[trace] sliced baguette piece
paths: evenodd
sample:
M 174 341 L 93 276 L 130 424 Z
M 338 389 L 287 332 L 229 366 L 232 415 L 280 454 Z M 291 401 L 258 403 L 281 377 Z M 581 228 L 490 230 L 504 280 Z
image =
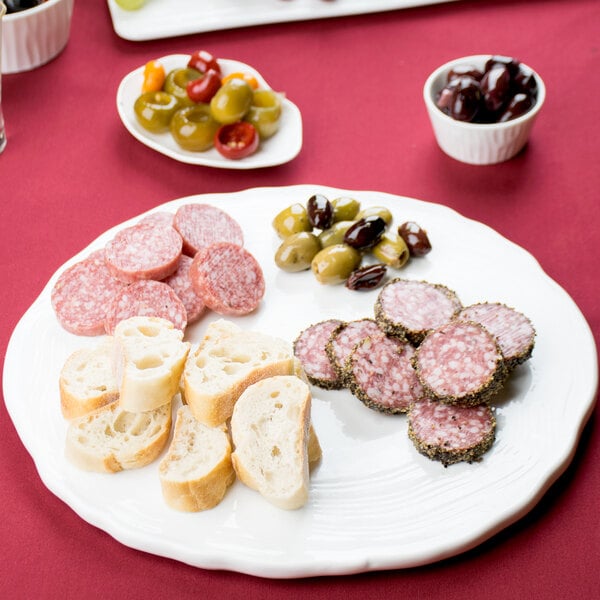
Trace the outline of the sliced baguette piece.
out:
M 194 418 L 188 405 L 178 408 L 173 437 L 167 455 L 160 461 L 159 474 L 163 496 L 167 504 L 174 509 L 187 512 L 197 512 L 213 508 L 221 502 L 228 488 L 236 479 L 231 460 L 231 446 L 226 427 L 209 427 L 201 423 Z
M 67 358 L 61 370 L 59 378 L 59 388 L 62 414 L 65 419 L 73 419 L 84 415 L 92 411 L 117 400 L 119 396 L 116 378 L 113 373 L 113 337 L 108 337 L 95 347 L 76 350 Z
M 141 413 L 133 413 L 123 410 L 118 402 L 113 402 L 86 415 L 72 420 L 67 428 L 65 451 L 66 458 L 76 466 L 87 471 L 114 473 L 124 470 L 140 468 L 154 461 L 163 449 L 169 437 L 172 419 L 171 404 L 165 404 L 153 411 Z
M 115 374 L 119 388 L 119 403 L 124 410 L 131 412 L 151 411 L 163 405 L 170 403 L 174 395 L 178 393 L 180 380 L 190 348 L 190 342 L 183 342 L 183 332 L 175 327 L 170 321 L 157 317 L 135 316 L 120 322 L 115 329 L 114 337 L 115 343 Z
M 184 400 L 190 407 L 195 418 L 209 426 L 216 426 L 225 422 L 231 417 L 234 405 L 241 393 L 250 385 L 264 378 L 279 375 L 293 375 L 298 368 L 294 357 L 291 344 L 281 339 L 258 332 L 244 330 L 227 320 L 219 319 L 208 326 L 204 337 L 195 350 L 189 354 L 183 374 L 183 392 Z
M 309 475 L 309 441 L 311 398 L 309 387 L 297 376 L 274 376 L 260 381 L 248 387 L 240 397 L 235 405 L 230 425 L 234 449 L 232 460 L 238 478 L 247 486 L 257 491 L 266 499 L 279 508 L 293 510 L 301 507 L 308 501 Z

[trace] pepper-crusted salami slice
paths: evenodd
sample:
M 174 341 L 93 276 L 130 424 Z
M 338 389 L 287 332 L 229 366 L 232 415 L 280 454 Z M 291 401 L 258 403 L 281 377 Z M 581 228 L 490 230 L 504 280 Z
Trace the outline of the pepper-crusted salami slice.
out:
M 182 255 L 176 272 L 164 280 L 164 283 L 168 284 L 182 301 L 186 309 L 188 325 L 198 320 L 205 310 L 205 305 L 201 297 L 195 291 L 193 287 L 190 272 L 192 262 L 192 258 L 186 255 Z
M 71 266 L 60 275 L 51 292 L 51 302 L 59 322 L 64 329 L 77 335 L 92 336 L 104 334 L 104 323 L 107 310 L 115 294 L 126 285 L 112 277 L 106 265 L 104 257 L 104 250 L 98 250 L 85 259 Z
M 244 315 L 256 310 L 265 292 L 265 282 L 262 270 L 258 262 L 250 252 L 237 244 L 229 243 L 216 243 L 198 251 L 193 260 L 190 270 L 190 275 L 195 292 L 200 296 L 207 307 L 222 315 Z
M 453 321 L 429 333 L 417 349 L 412 363 L 428 397 L 451 404 L 476 405 L 485 402 L 502 387 L 506 374 L 502 353 L 494 337 L 481 324 L 470 322 Z
M 332 334 L 342 322 L 336 319 L 329 319 L 312 325 L 302 331 L 294 342 L 294 354 L 300 361 L 310 383 L 325 389 L 340 389 L 343 384 L 332 364 L 326 349 Z
M 495 439 L 496 421 L 491 408 L 487 405 L 469 407 L 449 405 L 432 400 L 425 399 L 411 405 L 408 415 L 408 435 L 419 452 L 431 459 L 441 461 L 445 466 L 463 461 L 470 462 L 478 460 L 492 445 Z
M 385 284 L 378 296 L 375 306 L 375 316 L 380 328 L 390 335 L 405 337 L 417 346 L 428 332 L 450 321 L 463 307 L 455 292 L 440 284 L 396 278 Z
M 460 312 L 457 318 L 464 321 L 471 321 L 479 323 L 485 327 L 491 334 L 495 336 L 502 351 L 507 368 L 511 369 L 529 359 L 533 351 L 535 340 L 535 330 L 530 320 L 523 314 L 501 303 L 478 303 L 465 308 Z
M 197 203 L 199 204 L 187 204 L 180 207 L 175 214 L 173 225 L 183 239 L 183 253 L 193 257 L 201 249 L 219 242 L 227 242 L 243 246 L 244 241 L 242 227 L 228 214 L 222 210 L 211 205 Z
M 424 391 L 410 362 L 415 349 L 407 342 L 391 338 L 381 332 L 361 341 L 350 355 L 348 368 L 349 386 L 352 393 L 368 407 L 381 412 L 394 414 L 407 412 L 410 404 L 424 397 Z
M 331 362 L 339 377 L 344 381 L 347 376 L 346 372 L 348 359 L 357 344 L 371 335 L 375 335 L 381 332 L 376 322 L 373 319 L 365 318 L 357 320 L 342 323 L 334 330 L 326 347 L 326 350 Z
M 145 280 L 136 282 L 123 288 L 115 295 L 106 315 L 105 324 L 106 334 L 113 335 L 118 322 L 134 316 L 144 316 L 161 317 L 172 322 L 176 328 L 184 331 L 187 324 L 187 316 L 185 307 L 173 289 L 165 283 L 151 280 Z
M 118 279 L 127 283 L 149 279 L 161 280 L 172 274 L 177 268 L 182 251 L 182 238 L 173 227 L 159 226 L 147 223 L 140 223 L 119 231 L 111 241 L 106 245 L 105 252 L 106 263 L 112 275 Z

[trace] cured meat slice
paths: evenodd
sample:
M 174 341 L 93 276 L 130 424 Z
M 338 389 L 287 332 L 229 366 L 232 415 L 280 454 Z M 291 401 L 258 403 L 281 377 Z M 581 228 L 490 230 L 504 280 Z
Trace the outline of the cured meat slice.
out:
M 196 204 L 187 204 L 180 207 L 175 214 L 173 225 L 183 239 L 183 252 L 192 257 L 201 249 L 219 242 L 227 242 L 243 246 L 243 232 L 237 221 L 224 211 L 212 205 L 198 203 Z
M 492 410 L 488 405 L 469 407 L 450 405 L 428 399 L 424 399 L 411 405 L 408 415 L 408 435 L 419 452 L 433 460 L 441 461 L 446 466 L 462 461 L 471 462 L 478 460 L 492 445 L 495 438 L 496 420 Z
M 375 316 L 380 328 L 390 335 L 404 337 L 417 346 L 428 332 L 450 321 L 461 309 L 462 305 L 455 292 L 440 284 L 434 284 L 424 281 L 416 281 L 397 278 L 385 284 L 378 296 L 375 306 Z
M 177 268 L 182 251 L 182 241 L 181 237 L 174 228 L 154 225 L 146 223 L 140 223 L 117 232 L 115 236 L 106 246 L 105 258 L 111 274 L 118 279 L 127 283 L 150 279 L 161 280 L 172 274 Z
M 237 244 L 229 243 L 217 243 L 198 251 L 193 260 L 190 270 L 190 275 L 194 291 L 200 296 L 207 307 L 222 315 L 244 315 L 256 310 L 265 292 L 265 282 L 262 270 L 258 262 L 250 252 Z
M 159 211 L 152 213 L 148 214 L 140 219 L 139 223 L 152 225 L 155 226 L 165 226 L 172 227 L 174 220 L 174 214 L 164 211 Z
M 495 336 L 502 351 L 507 368 L 511 369 L 529 359 L 533 351 L 535 340 L 535 330 L 530 320 L 523 314 L 516 310 L 501 303 L 478 303 L 465 308 L 458 314 L 458 319 L 465 321 L 471 321 L 479 323 L 485 327 L 491 334 Z
M 480 324 L 469 322 L 453 321 L 429 333 L 417 349 L 412 363 L 427 394 L 430 398 L 452 404 L 475 405 L 485 402 L 502 387 L 506 374 L 502 353 L 494 337 Z
M 326 347 L 326 350 L 332 364 L 339 377 L 344 381 L 347 376 L 347 362 L 352 352 L 358 343 L 371 335 L 377 334 L 381 332 L 376 322 L 373 319 L 366 318 L 342 323 L 332 332 L 331 337 Z
M 294 354 L 300 361 L 310 383 L 325 389 L 340 389 L 343 384 L 332 364 L 326 349 L 332 334 L 343 322 L 336 319 L 328 319 L 312 325 L 303 330 L 294 342 Z
M 177 271 L 164 280 L 176 293 L 183 303 L 186 309 L 188 325 L 198 320 L 205 310 L 205 305 L 201 297 L 195 291 L 193 287 L 190 272 L 192 262 L 192 258 L 183 254 L 180 259 Z
M 104 257 L 104 250 L 98 250 L 85 259 L 71 266 L 60 275 L 51 292 L 51 303 L 59 322 L 64 329 L 77 335 L 93 336 L 105 334 L 104 323 L 107 310 L 115 294 L 126 285 L 112 277 L 106 265 Z
M 389 337 L 381 332 L 361 341 L 350 355 L 348 368 L 349 386 L 352 393 L 368 407 L 381 412 L 394 414 L 407 412 L 411 404 L 424 396 L 424 391 L 410 362 L 415 350 L 409 343 Z
M 185 331 L 187 323 L 187 316 L 185 307 L 173 289 L 167 283 L 150 280 L 136 282 L 123 288 L 115 295 L 106 315 L 105 324 L 105 332 L 111 336 L 119 322 L 134 316 L 143 316 L 160 317 L 171 321 L 176 328 Z

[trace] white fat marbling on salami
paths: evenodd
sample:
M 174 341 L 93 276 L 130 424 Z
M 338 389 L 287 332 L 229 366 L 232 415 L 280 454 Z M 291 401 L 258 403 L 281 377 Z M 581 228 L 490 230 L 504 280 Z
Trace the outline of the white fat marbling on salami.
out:
M 411 407 L 408 417 L 409 425 L 417 442 L 423 446 L 438 448 L 444 451 L 464 452 L 475 448 L 492 435 L 495 428 L 495 421 L 492 411 L 488 405 L 469 407 L 450 405 L 432 400 L 425 399 L 416 403 Z
M 398 325 L 410 332 L 425 332 L 437 328 L 450 320 L 462 307 L 460 301 L 454 292 L 444 286 L 421 281 L 398 279 L 390 282 L 383 287 L 377 300 L 379 316 L 389 323 Z
M 111 241 L 106 245 L 105 256 L 108 268 L 113 276 L 127 283 L 150 279 L 161 280 L 172 274 L 177 268 L 178 262 L 182 252 L 182 238 L 173 227 L 167 227 L 145 223 L 141 223 L 119 231 Z
M 192 258 L 186 255 L 182 255 L 176 272 L 163 281 L 172 288 L 183 303 L 186 309 L 188 325 L 198 320 L 205 310 L 205 305 L 201 297 L 195 291 L 193 287 L 190 272 L 192 262 Z
M 379 332 L 364 340 L 358 345 L 352 353 L 349 360 L 349 371 L 351 379 L 350 390 L 371 408 L 388 412 L 402 413 L 407 411 L 411 403 L 416 401 L 423 397 L 424 391 L 411 364 L 411 359 L 414 353 L 414 348 L 408 343 L 390 338 Z
M 422 383 L 438 397 L 458 399 L 482 390 L 495 379 L 497 371 L 502 368 L 503 358 L 495 340 L 491 334 L 479 324 L 467 322 L 454 321 L 443 326 L 428 334 L 419 347 L 416 356 L 416 363 L 418 375 Z
M 243 232 L 236 220 L 224 211 L 212 205 L 198 203 L 183 205 L 176 211 L 173 224 L 183 239 L 183 253 L 193 257 L 199 250 L 219 242 L 226 242 L 243 246 L 244 241 Z
M 115 295 L 106 315 L 105 324 L 106 334 L 113 335 L 116 326 L 121 321 L 134 316 L 147 316 L 160 317 L 171 321 L 176 328 L 184 331 L 187 325 L 187 315 L 185 307 L 173 289 L 165 283 L 151 280 L 145 280 L 136 282 L 123 288 Z
M 125 287 L 124 283 L 112 277 L 106 265 L 103 249 L 95 252 L 85 259 L 71 266 L 60 275 L 51 292 L 51 302 L 59 322 L 64 329 L 77 335 L 92 336 L 104 334 L 104 322 L 108 308 L 117 292 Z
M 258 262 L 249 251 L 234 243 L 215 243 L 198 251 L 193 260 L 190 270 L 190 275 L 195 292 L 201 297 L 205 305 L 216 312 L 223 315 L 244 315 L 253 311 L 258 307 L 265 292 L 265 282 L 262 270 Z
M 343 369 L 346 365 L 347 360 L 357 344 L 367 337 L 380 333 L 381 331 L 373 319 L 359 319 L 361 320 L 352 321 L 342 324 L 332 336 L 331 341 L 331 346 L 334 358 L 338 368 Z
M 341 385 L 337 375 L 326 352 L 326 348 L 333 332 L 342 322 L 336 319 L 330 319 L 312 325 L 301 332 L 294 344 L 294 354 L 299 359 L 308 378 L 315 385 L 323 384 L 335 387 Z
M 481 324 L 496 338 L 506 361 L 518 363 L 530 356 L 534 343 L 535 331 L 531 322 L 525 315 L 512 308 L 500 303 L 478 303 L 465 308 L 459 313 L 458 318 L 465 321 L 473 321 Z

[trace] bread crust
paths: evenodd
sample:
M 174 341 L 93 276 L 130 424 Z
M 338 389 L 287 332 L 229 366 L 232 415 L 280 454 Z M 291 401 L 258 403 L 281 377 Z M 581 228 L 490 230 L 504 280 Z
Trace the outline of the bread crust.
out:
M 226 430 L 222 427 L 210 428 L 195 420 L 189 408 L 185 406 L 178 409 L 173 438 L 167 454 L 162 460 L 159 466 L 159 476 L 164 500 L 173 509 L 185 512 L 197 512 L 211 509 L 220 503 L 229 487 L 236 480 L 231 458 L 231 444 Z M 202 450 L 209 452 L 208 447 L 213 448 L 216 444 L 220 445 L 213 464 L 207 467 L 205 458 L 198 457 L 198 462 L 202 462 L 204 467 L 197 470 L 196 474 L 184 470 L 184 478 L 179 477 L 177 473 L 178 464 L 185 451 L 197 452 Z M 197 448 L 202 444 L 206 448 Z

